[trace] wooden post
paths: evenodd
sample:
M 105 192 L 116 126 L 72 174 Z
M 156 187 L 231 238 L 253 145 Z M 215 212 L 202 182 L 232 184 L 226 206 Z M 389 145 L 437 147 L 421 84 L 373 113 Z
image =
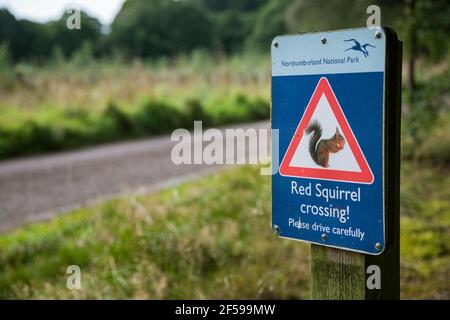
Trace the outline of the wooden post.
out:
M 383 253 L 379 255 L 368 255 L 316 245 L 311 245 L 312 299 L 331 299 L 335 300 L 354 299 L 400 299 L 400 249 L 399 245 L 400 227 L 399 205 L 400 155 L 400 127 L 402 46 L 394 31 L 384 28 L 387 37 L 386 41 L 387 49 L 386 65 L 385 102 L 385 151 L 384 156 L 385 170 L 384 181 L 386 237 L 386 247 Z M 375 265 L 380 268 L 381 284 L 381 289 L 368 289 L 366 285 L 366 270 L 369 265 Z
M 365 287 L 362 285 L 365 281 L 365 262 L 364 255 L 348 251 L 319 246 L 313 244 L 311 247 L 311 263 L 312 285 L 312 298 L 320 300 L 343 300 L 348 299 L 357 300 L 361 300 L 365 298 Z

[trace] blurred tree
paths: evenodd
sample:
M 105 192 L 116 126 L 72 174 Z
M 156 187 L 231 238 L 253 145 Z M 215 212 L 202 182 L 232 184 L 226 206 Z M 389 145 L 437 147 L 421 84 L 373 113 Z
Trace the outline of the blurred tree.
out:
M 375 1 L 363 0 L 348 0 L 343 6 L 343 2 L 338 0 L 314 0 L 316 1 L 295 0 L 290 7 L 287 16 L 287 24 L 290 32 L 306 32 L 326 30 L 341 29 L 366 26 L 366 22 L 367 18 L 366 9 L 370 2 Z
M 26 20 L 20 20 L 19 23 L 20 25 L 21 39 L 23 43 L 21 48 L 24 48 L 24 52 L 20 55 L 19 59 L 26 58 L 24 59 L 39 60 L 49 58 L 52 49 L 52 45 L 50 41 L 49 35 L 47 31 L 47 25 Z
M 450 5 L 448 0 L 415 0 L 414 11 L 417 34 L 418 49 L 422 55 L 423 54 L 435 61 L 441 59 L 448 51 L 450 45 L 448 39 L 450 31 Z
M 227 10 L 213 15 L 212 18 L 215 23 L 215 32 L 214 36 L 218 44 L 219 50 L 228 54 L 240 51 L 244 46 L 244 42 L 252 28 L 252 23 L 254 19 L 252 14 L 236 12 L 236 11 Z
M 9 54 L 12 59 L 16 60 L 20 58 L 25 54 L 26 48 L 24 46 L 24 42 L 22 38 L 22 28 L 20 24 L 10 12 L 6 9 L 0 9 L 0 45 L 7 45 Z
M 16 20 L 14 16 L 5 9 L 0 9 L 0 44 L 7 43 L 9 46 L 12 58 L 15 62 L 22 59 L 31 59 L 50 58 L 55 47 L 60 47 L 64 55 L 68 56 L 74 53 L 77 49 L 82 47 L 85 42 L 98 43 L 101 37 L 100 29 L 101 25 L 99 21 L 89 16 L 85 13 L 81 11 L 81 30 L 69 30 L 66 25 L 66 20 L 69 14 L 64 14 L 59 20 L 50 22 L 46 24 L 37 23 L 26 20 Z
M 244 47 L 267 51 L 273 38 L 280 34 L 365 26 L 367 17 L 366 9 L 369 4 L 378 4 L 381 8 L 381 24 L 395 26 L 405 41 L 405 53 L 410 59 L 410 68 L 414 70 L 414 62 L 418 56 L 439 60 L 447 53 L 449 44 L 446 40 L 450 31 L 450 7 L 447 0 L 347 0 L 344 4 L 340 0 L 145 0 L 127 0 L 114 21 L 109 35 L 102 34 L 100 22 L 83 12 L 81 19 L 81 30 L 69 30 L 66 25 L 66 20 L 70 13 L 64 14 L 59 20 L 43 24 L 17 19 L 5 9 L 0 9 L 0 44 L 7 44 L 11 58 L 15 62 L 22 59 L 51 59 L 56 49 L 66 57 L 72 56 L 77 50 L 81 50 L 78 55 L 86 57 L 91 51 L 94 56 L 133 56 L 138 57 L 171 56 L 186 53 L 199 49 L 216 49 L 227 54 L 241 51 Z M 415 4 L 409 6 L 410 11 L 405 10 L 407 1 Z M 413 87 L 414 79 L 410 81 Z
M 290 4 L 290 0 L 273 0 L 269 2 L 259 11 L 255 21 L 253 31 L 247 41 L 247 45 L 251 48 L 259 50 L 269 50 L 272 39 L 276 36 L 288 32 L 288 29 L 286 21 L 286 12 Z
M 81 49 L 86 42 L 94 43 L 97 44 L 101 38 L 101 23 L 96 19 L 81 11 L 81 29 L 75 29 L 71 30 L 67 29 L 66 20 L 72 14 L 68 13 L 64 13 L 59 20 L 50 22 L 46 25 L 46 32 L 49 44 L 49 49 L 48 56 L 51 53 L 53 48 L 59 46 L 66 57 L 73 55 L 77 50 Z
M 345 29 L 366 26 L 368 15 L 366 11 L 369 5 L 378 5 L 381 10 L 381 26 L 394 26 L 396 20 L 402 18 L 404 0 L 348 0 L 344 2 L 340 0 L 315 0 L 314 2 L 305 0 L 295 0 L 289 8 L 286 19 L 288 28 L 290 32 L 308 32 L 322 30 Z
M 211 48 L 213 40 L 213 25 L 209 19 L 206 12 L 196 5 L 189 2 L 181 1 L 169 1 L 155 0 L 149 1 L 135 0 L 125 2 L 121 10 L 112 24 L 112 30 L 109 39 L 109 43 L 110 47 L 120 47 L 129 55 L 143 57 L 162 55 L 174 55 L 191 51 L 195 49 L 204 48 Z
M 417 85 L 415 76 L 416 70 L 415 66 L 418 59 L 423 57 L 426 61 L 437 62 L 448 54 L 449 48 L 448 34 L 450 33 L 450 7 L 447 0 L 404 0 L 404 15 L 398 21 L 398 28 L 404 40 L 405 52 L 408 64 L 407 65 L 408 70 L 407 75 L 407 86 L 409 90 L 409 96 L 410 108 L 415 101 Z
M 408 22 L 408 38 L 407 36 L 409 50 L 408 55 L 408 74 L 407 72 L 408 80 L 408 88 L 411 93 L 415 92 L 415 64 L 417 56 L 417 21 L 415 11 L 415 0 L 406 0 L 407 5 L 406 7 Z M 408 102 L 413 103 L 413 94 L 409 94 L 410 101 Z
M 222 11 L 227 11 L 231 10 L 234 11 L 247 12 L 256 11 L 262 7 L 262 6 L 268 2 L 268 0 L 193 0 L 197 3 L 202 7 L 209 11 L 215 12 Z

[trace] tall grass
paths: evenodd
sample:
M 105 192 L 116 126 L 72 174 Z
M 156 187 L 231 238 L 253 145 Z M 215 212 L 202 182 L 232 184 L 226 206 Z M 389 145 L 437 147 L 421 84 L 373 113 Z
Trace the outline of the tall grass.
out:
M 200 52 L 187 56 L 181 56 L 173 60 L 163 59 L 152 61 L 125 61 L 120 58 L 104 61 L 90 60 L 83 56 L 67 61 L 61 58 L 46 66 L 20 65 L 13 67 L 18 79 L 11 88 L 0 87 L 2 98 L 0 102 L 0 159 L 50 151 L 56 151 L 122 139 L 166 133 L 178 127 L 190 128 L 195 120 L 203 120 L 205 126 L 264 119 L 269 117 L 269 80 L 266 57 L 257 56 L 244 56 L 227 58 L 213 57 Z
M 0 87 L 2 97 L 0 104 L 1 109 L 12 108 L 22 110 L 40 111 L 52 106 L 65 109 L 75 107 L 101 111 L 110 100 L 122 105 L 134 105 L 144 97 L 167 99 L 176 104 L 189 98 L 197 98 L 203 101 L 212 99 L 216 96 L 230 95 L 239 91 L 251 96 L 260 96 L 268 99 L 270 92 L 270 66 L 269 57 L 261 56 L 245 55 L 227 58 L 210 56 L 199 51 L 191 55 L 171 59 L 163 58 L 148 61 L 134 60 L 130 61 L 120 58 L 105 60 L 94 60 L 81 64 L 74 60 L 64 60 L 41 66 L 26 64 L 14 66 L 21 79 L 17 81 L 13 89 L 4 90 Z

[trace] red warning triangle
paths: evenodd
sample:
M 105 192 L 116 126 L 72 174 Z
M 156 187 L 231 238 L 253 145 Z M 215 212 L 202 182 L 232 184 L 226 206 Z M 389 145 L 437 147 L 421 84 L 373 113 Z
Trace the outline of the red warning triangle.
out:
M 283 176 L 296 177 L 369 184 L 373 183 L 374 178 L 371 170 L 350 127 L 339 103 L 327 79 L 323 76 L 318 83 L 302 117 L 279 168 L 279 172 Z M 322 141 L 332 137 L 337 131 L 345 142 L 344 146 L 338 151 L 332 152 L 328 152 L 328 162 L 320 162 L 313 159 L 310 150 L 312 133 L 305 132 L 309 124 L 313 121 L 317 122 L 323 128 L 321 139 L 312 148 L 317 153 L 321 148 L 323 156 L 323 152 L 327 153 L 327 146 L 323 145 L 319 146 Z

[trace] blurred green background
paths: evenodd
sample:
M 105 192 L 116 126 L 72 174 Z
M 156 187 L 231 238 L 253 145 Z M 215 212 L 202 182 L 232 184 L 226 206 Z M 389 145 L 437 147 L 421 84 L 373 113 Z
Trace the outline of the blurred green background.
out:
M 366 26 L 368 4 L 378 4 L 381 9 L 381 24 L 395 28 L 404 44 L 402 112 L 401 249 L 402 298 L 450 298 L 450 114 L 450 76 L 449 63 L 450 5 L 444 0 L 373 1 L 303 0 L 126 0 L 111 26 L 102 26 L 98 20 L 83 13 L 81 30 L 68 30 L 66 26 L 67 12 L 58 20 L 45 23 L 17 19 L 7 9 L 0 9 L 0 159 L 7 159 L 171 132 L 176 127 L 192 128 L 193 120 L 200 119 L 208 126 L 268 119 L 270 112 L 270 44 L 274 35 Z M 243 167 L 153 195 L 118 199 L 92 208 L 82 209 L 47 223 L 30 226 L 0 236 L 0 298 L 309 298 L 309 246 L 274 238 L 270 233 L 270 181 L 258 175 L 257 168 Z M 79 264 L 87 278 L 85 290 L 71 291 L 65 288 L 65 269 L 68 264 Z

